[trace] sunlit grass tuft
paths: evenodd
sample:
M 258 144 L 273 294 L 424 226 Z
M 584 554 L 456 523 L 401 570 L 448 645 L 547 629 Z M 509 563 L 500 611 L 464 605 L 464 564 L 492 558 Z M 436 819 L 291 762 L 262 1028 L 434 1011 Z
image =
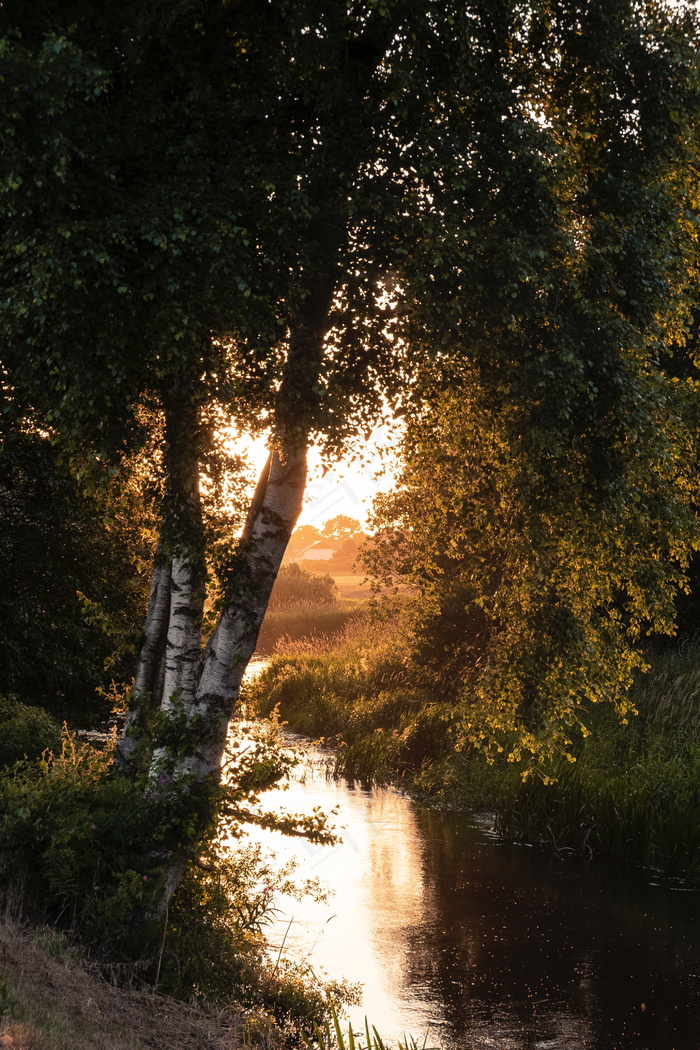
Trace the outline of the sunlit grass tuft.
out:
M 322 1027 L 315 1023 L 312 1037 L 306 1034 L 301 1035 L 308 1050 L 390 1050 L 390 1046 L 384 1041 L 375 1027 L 370 1027 L 369 1022 L 365 1016 L 364 1034 L 356 1036 L 350 1023 L 345 1033 L 339 1021 L 337 1012 L 332 1010 L 332 1026 L 327 1018 Z M 413 1037 L 405 1036 L 403 1040 L 397 1040 L 396 1050 L 436 1050 L 436 1048 L 428 1048 L 424 1043 L 419 1045 Z
M 292 730 L 316 738 L 323 737 L 335 745 L 335 773 L 365 782 L 379 782 L 420 768 L 446 754 L 451 748 L 450 735 L 454 717 L 454 704 L 441 698 L 439 686 L 413 685 L 405 663 L 405 640 L 394 624 L 364 618 L 349 624 L 337 639 L 317 638 L 283 644 L 268 666 L 244 691 L 247 708 L 265 716 L 279 705 L 280 714 Z
M 333 605 L 302 604 L 270 611 L 267 613 L 258 638 L 257 649 L 262 655 L 269 655 L 280 649 L 296 643 L 307 645 L 319 642 L 326 645 L 335 644 L 341 639 L 346 629 L 363 616 L 366 602 L 347 599 L 342 599 Z

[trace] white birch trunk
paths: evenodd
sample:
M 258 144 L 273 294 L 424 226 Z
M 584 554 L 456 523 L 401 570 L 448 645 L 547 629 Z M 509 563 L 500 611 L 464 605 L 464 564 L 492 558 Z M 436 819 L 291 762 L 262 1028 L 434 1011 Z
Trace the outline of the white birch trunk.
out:
M 121 772 L 136 773 L 133 759 L 138 737 L 137 729 L 143 720 L 143 706 L 137 699 L 150 692 L 153 707 L 160 708 L 160 714 L 171 715 L 180 702 L 188 709 L 194 700 L 199 668 L 205 576 L 205 557 L 199 482 L 199 426 L 197 401 L 193 394 L 192 377 L 180 376 L 164 399 L 165 421 L 164 455 L 166 479 L 161 537 L 156 557 L 147 628 L 134 686 L 134 705 L 117 748 L 116 766 Z M 166 750 L 156 744 L 153 754 L 143 756 L 145 766 L 150 759 L 151 775 L 157 775 Z M 169 556 L 166 564 L 162 556 L 164 550 Z
M 204 731 L 188 755 L 183 758 L 176 769 L 176 775 L 190 774 L 198 781 L 211 777 L 218 780 L 228 727 L 235 705 L 244 671 L 254 651 L 271 592 L 290 536 L 300 513 L 306 479 L 306 448 L 287 440 L 282 449 L 272 452 L 264 494 L 237 558 L 237 575 L 234 585 L 235 590 L 207 647 L 192 713 L 202 719 Z
M 160 560 L 160 549 L 157 553 L 152 579 L 146 624 L 133 687 L 131 707 L 115 750 L 115 765 L 120 772 L 130 772 L 138 739 L 137 732 L 143 717 L 143 703 L 156 696 L 159 674 L 170 613 L 171 560 Z
M 175 695 L 179 693 L 187 705 L 194 699 L 199 675 L 199 662 L 201 654 L 201 613 L 203 602 L 201 570 L 186 557 L 173 557 L 171 584 L 170 619 L 167 638 L 163 695 L 161 709 L 166 710 L 171 706 Z
M 165 653 L 165 663 L 160 710 L 163 714 L 177 713 L 181 708 L 185 716 L 189 716 L 195 696 L 199 677 L 201 652 L 202 616 L 204 593 L 201 567 L 188 556 L 178 555 L 173 557 L 169 606 L 170 610 Z M 166 748 L 156 748 L 153 753 L 151 765 L 151 777 L 156 777 L 166 756 Z
M 169 737 L 177 742 L 176 750 L 157 745 L 150 775 L 163 783 L 161 772 L 172 778 L 171 790 L 190 797 L 192 825 L 202 832 L 211 816 L 230 719 L 236 703 L 243 674 L 254 651 L 273 586 L 290 537 L 300 513 L 306 481 L 306 450 L 319 400 L 315 385 L 321 363 L 325 334 L 334 285 L 334 269 L 331 265 L 309 290 L 290 327 L 289 351 L 277 405 L 278 439 L 256 489 L 243 533 L 232 558 L 225 608 L 201 660 L 201 675 L 192 701 L 182 692 L 185 723 L 181 726 L 166 684 L 166 714 L 171 713 L 172 723 L 161 726 L 164 742 Z M 159 914 L 163 913 L 185 867 L 187 856 L 194 843 L 185 835 L 162 851 L 165 879 Z M 175 662 L 168 682 L 184 681 L 192 664 Z M 173 435 L 173 445 L 179 445 L 181 463 L 187 459 L 187 447 Z M 181 479 L 186 480 L 186 470 L 180 468 Z M 332 243 L 327 253 L 335 254 Z M 186 636 L 177 635 L 183 645 Z

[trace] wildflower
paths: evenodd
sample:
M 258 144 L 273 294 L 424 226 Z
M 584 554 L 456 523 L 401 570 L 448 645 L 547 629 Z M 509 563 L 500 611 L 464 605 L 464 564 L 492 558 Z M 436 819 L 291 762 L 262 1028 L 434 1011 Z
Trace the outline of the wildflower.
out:
M 147 875 L 143 875 L 142 879 L 144 880 L 142 881 L 146 881 L 148 880 L 148 876 Z
M 165 786 L 172 782 L 172 777 L 166 773 L 159 775 L 158 780 L 161 785 Z

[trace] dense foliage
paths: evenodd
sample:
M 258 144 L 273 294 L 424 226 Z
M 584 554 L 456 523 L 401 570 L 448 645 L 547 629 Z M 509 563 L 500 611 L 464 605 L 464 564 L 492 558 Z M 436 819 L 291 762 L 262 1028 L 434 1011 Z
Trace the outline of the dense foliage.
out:
M 531 427 L 513 405 L 493 406 L 490 388 L 472 372 L 461 375 L 461 387 L 442 394 L 406 428 L 404 467 L 396 491 L 379 502 L 376 519 L 382 530 L 366 556 L 377 576 L 407 582 L 421 594 L 415 605 L 413 651 L 418 660 L 447 676 L 461 693 L 464 738 L 493 756 L 505 750 L 515 761 L 526 754 L 548 761 L 554 753 L 568 752 L 577 729 L 585 734 L 590 703 L 612 701 L 623 719 L 633 705 L 628 695 L 634 669 L 644 666 L 643 641 L 649 632 L 671 633 L 674 629 L 675 601 L 691 551 L 700 538 L 695 510 L 697 449 L 692 400 L 697 398 L 697 381 L 676 382 L 648 365 L 626 371 L 630 389 L 617 402 L 614 413 L 575 434 L 561 434 L 533 452 Z
M 113 681 L 123 689 L 132 677 L 146 600 L 146 583 L 139 568 L 149 557 L 151 521 L 139 482 L 124 469 L 104 488 L 86 492 L 70 474 L 46 436 L 19 429 L 0 437 L 0 557 L 3 568 L 3 599 L 0 614 L 0 694 L 11 693 L 29 703 L 41 704 L 60 718 L 88 726 L 108 717 L 113 703 L 104 696 Z
M 337 602 L 337 588 L 331 576 L 327 574 L 312 573 L 296 563 L 292 563 L 281 568 L 272 591 L 268 608 L 272 610 L 294 605 L 331 605 Z
M 46 750 L 57 751 L 60 746 L 60 726 L 43 707 L 26 705 L 17 700 L 0 698 L 0 768 L 6 769 L 25 759 L 38 759 Z
M 591 719 L 591 735 L 576 747 L 577 763 L 560 763 L 555 784 L 546 786 L 534 779 L 524 783 L 513 780 L 504 794 L 498 821 L 500 832 L 510 838 L 539 843 L 563 852 L 605 856 L 638 864 L 674 877 L 696 880 L 700 879 L 700 837 L 697 824 L 698 776 L 700 769 L 700 729 L 697 702 L 698 676 L 698 639 L 652 657 L 651 673 L 635 683 L 632 694 L 638 714 L 622 732 L 610 710 L 598 709 Z
M 281 869 L 260 847 L 241 838 L 244 825 L 254 823 L 307 836 L 316 841 L 334 841 L 323 817 L 266 811 L 259 796 L 283 778 L 295 758 L 281 747 L 275 723 L 261 723 L 233 741 L 227 757 L 226 778 L 204 836 L 187 827 L 188 808 L 177 785 L 164 776 L 144 794 L 143 785 L 113 774 L 113 744 L 100 750 L 65 731 L 56 751 L 0 771 L 0 906 L 67 931 L 90 946 L 122 977 L 188 998 L 205 1002 L 237 1002 L 269 1011 L 281 1025 L 294 1026 L 301 1018 L 318 1017 L 353 994 L 351 987 L 317 978 L 310 970 L 281 955 L 276 967 L 267 954 L 264 933 L 278 893 L 322 896 L 322 888 L 315 881 L 295 878 L 293 863 Z M 189 833 L 192 863 L 173 907 L 161 915 L 154 913 L 162 892 L 162 854 L 170 837 Z M 34 712 L 26 711 L 25 727 L 33 716 L 36 733 L 45 729 Z

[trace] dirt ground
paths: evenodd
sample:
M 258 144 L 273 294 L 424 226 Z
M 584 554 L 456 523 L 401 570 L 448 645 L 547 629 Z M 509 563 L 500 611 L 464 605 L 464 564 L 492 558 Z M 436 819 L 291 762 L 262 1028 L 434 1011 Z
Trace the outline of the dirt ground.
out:
M 49 930 L 42 935 L 51 951 L 40 949 L 42 933 L 32 933 L 10 922 L 0 920 L 0 1050 L 142 1050 L 234 1050 L 251 1042 L 245 1039 L 243 1016 L 230 1010 L 204 1010 L 152 993 L 117 988 L 70 954 L 58 935 Z

